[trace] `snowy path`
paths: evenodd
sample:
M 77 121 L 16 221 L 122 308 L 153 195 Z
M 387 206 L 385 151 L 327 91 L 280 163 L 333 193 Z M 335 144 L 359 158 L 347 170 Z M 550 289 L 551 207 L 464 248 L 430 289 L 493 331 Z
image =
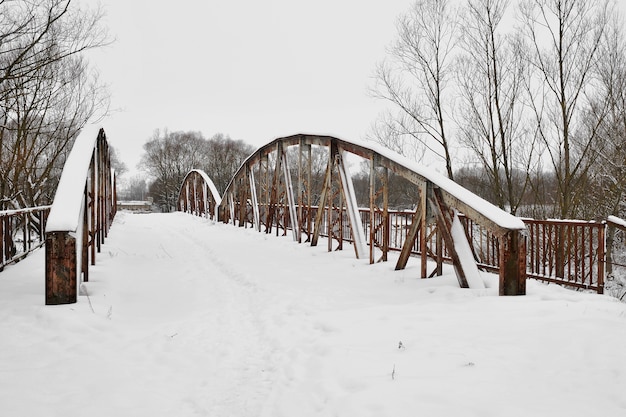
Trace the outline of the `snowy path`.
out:
M 341 252 L 326 253 L 324 244 L 317 248 L 293 243 L 289 237 L 280 238 L 211 222 L 179 213 L 140 215 L 119 213 L 103 250 L 77 305 L 43 307 L 43 251 L 0 273 L 0 416 L 285 416 L 556 416 L 626 416 L 626 306 L 604 296 L 582 294 L 529 281 L 529 296 L 513 298 L 497 297 L 494 277 L 485 275 L 486 290 L 460 290 L 453 275 L 431 280 L 417 280 L 417 262 L 404 271 L 393 272 L 393 262 L 371 266 L 354 258 L 350 246 Z

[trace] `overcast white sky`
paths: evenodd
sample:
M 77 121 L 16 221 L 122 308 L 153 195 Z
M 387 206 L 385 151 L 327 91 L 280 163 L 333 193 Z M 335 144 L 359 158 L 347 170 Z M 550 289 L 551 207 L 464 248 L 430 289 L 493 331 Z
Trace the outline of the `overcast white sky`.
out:
M 258 146 L 278 137 L 302 132 L 330 134 L 347 139 L 359 139 L 365 135 L 384 104 L 369 96 L 367 91 L 376 64 L 385 57 L 385 49 L 396 37 L 395 23 L 398 16 L 409 8 L 413 0 L 364 1 L 360 0 L 242 0 L 238 1 L 192 0 L 99 0 L 107 14 L 105 21 L 116 41 L 113 45 L 95 53 L 92 59 L 112 91 L 112 107 L 122 110 L 101 121 L 109 138 L 132 171 L 142 152 L 142 146 L 156 128 L 201 131 L 207 138 L 219 132 Z M 94 4 L 97 0 L 82 0 Z

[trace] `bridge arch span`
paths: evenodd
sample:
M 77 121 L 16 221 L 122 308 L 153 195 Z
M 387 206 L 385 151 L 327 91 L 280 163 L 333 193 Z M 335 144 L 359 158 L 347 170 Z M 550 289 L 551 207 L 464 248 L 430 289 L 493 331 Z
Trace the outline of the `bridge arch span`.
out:
M 220 206 L 222 199 L 214 183 L 207 173 L 202 170 L 196 169 L 192 169 L 185 177 L 180 188 L 178 200 L 178 210 L 200 216 L 202 215 L 208 218 L 217 220 L 218 216 L 218 207 Z
M 427 258 L 435 259 L 437 267 L 430 275 L 441 274 L 441 265 L 444 259 L 452 261 L 461 287 L 468 287 L 466 257 L 459 255 L 458 233 L 453 231 L 459 212 L 465 220 L 465 233 L 469 240 L 478 232 L 481 239 L 495 241 L 497 245 L 491 247 L 490 262 L 500 274 L 500 295 L 517 295 L 525 293 L 526 270 L 525 266 L 526 246 L 525 239 L 526 227 L 522 220 L 505 212 L 445 177 L 376 144 L 351 141 L 323 135 L 298 134 L 275 139 L 259 148 L 244 161 L 229 183 L 214 213 L 222 221 L 243 227 L 252 227 L 260 232 L 290 235 L 296 241 L 317 245 L 320 236 L 326 236 L 329 251 L 343 248 L 344 242 L 351 242 L 357 258 L 369 258 L 370 262 L 386 261 L 391 245 L 392 234 L 397 237 L 400 232 L 395 230 L 388 203 L 390 171 L 407 180 L 417 189 L 419 197 L 402 228 L 402 243 L 396 269 L 404 269 L 410 255 L 418 253 L 421 259 L 421 277 L 428 278 Z M 369 200 L 366 207 L 358 207 L 348 159 L 359 157 L 369 165 Z M 189 201 L 183 209 L 201 211 L 189 199 L 189 195 L 203 195 L 194 190 L 179 201 Z M 481 249 L 471 244 L 469 250 L 480 265 Z M 316 172 L 313 166 L 321 154 L 322 163 Z M 198 189 L 197 184 L 182 186 L 182 190 Z

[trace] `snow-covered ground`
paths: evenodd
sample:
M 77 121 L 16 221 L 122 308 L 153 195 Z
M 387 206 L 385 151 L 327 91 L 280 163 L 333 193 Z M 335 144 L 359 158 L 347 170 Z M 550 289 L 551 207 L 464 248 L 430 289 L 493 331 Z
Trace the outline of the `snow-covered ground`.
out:
M 276 237 L 181 214 L 132 214 L 120 212 L 76 305 L 44 306 L 43 250 L 0 273 L 0 416 L 216 416 L 259 416 L 263 417 L 330 416 L 362 417 L 371 416 L 622 416 L 626 415 L 626 305 L 606 296 L 579 293 L 530 281 L 526 297 L 497 297 L 497 278 L 483 275 L 486 289 L 460 289 L 453 274 L 431 280 L 418 280 L 419 266 L 414 260 L 405 271 L 393 271 L 395 261 L 373 265 L 355 258 L 351 246 L 340 252 L 327 253 L 325 242 L 318 247 L 294 244 L 290 237 Z

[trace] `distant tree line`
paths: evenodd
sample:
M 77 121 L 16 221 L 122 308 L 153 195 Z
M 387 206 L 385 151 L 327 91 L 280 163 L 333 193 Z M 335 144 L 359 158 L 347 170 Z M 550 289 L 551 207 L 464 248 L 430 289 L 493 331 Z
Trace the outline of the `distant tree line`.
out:
M 52 201 L 61 169 L 78 133 L 88 121 L 108 110 L 108 93 L 88 64 L 84 56 L 85 51 L 108 44 L 107 32 L 101 25 L 102 12 L 98 9 L 90 10 L 79 6 L 75 0 L 0 0 L 0 209 L 27 207 L 48 204 Z
M 220 193 L 224 192 L 230 180 L 245 158 L 249 156 L 255 149 L 241 140 L 234 140 L 223 134 L 217 134 L 207 140 L 200 132 L 189 131 L 185 132 L 173 132 L 157 129 L 150 140 L 144 144 L 144 153 L 141 160 L 140 165 L 149 175 L 146 195 L 152 197 L 154 202 L 163 212 L 175 211 L 180 187 L 184 178 L 191 169 L 203 169 L 211 178 Z M 131 182 L 141 184 L 142 179 L 138 178 Z
M 560 0 L 417 0 L 397 22 L 398 38 L 390 47 L 388 58 L 377 67 L 373 94 L 392 103 L 393 109 L 381 117 L 372 129 L 372 138 L 416 160 L 438 158 L 445 163 L 447 175 L 513 214 L 536 217 L 591 218 L 626 214 L 626 160 L 626 49 L 623 20 L 614 1 Z

